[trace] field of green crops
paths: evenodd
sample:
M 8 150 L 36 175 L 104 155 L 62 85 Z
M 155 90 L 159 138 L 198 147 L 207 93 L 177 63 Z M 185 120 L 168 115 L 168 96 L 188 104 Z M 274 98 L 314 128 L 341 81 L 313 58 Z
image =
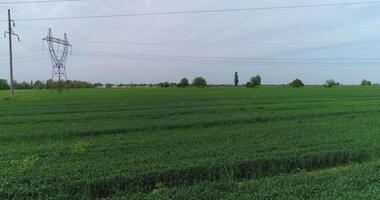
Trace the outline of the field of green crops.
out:
M 0 199 L 380 199 L 380 87 L 352 87 L 331 88 L 309 87 L 298 89 L 283 87 L 270 87 L 255 89 L 240 88 L 170 89 L 151 88 L 70 90 L 60 94 L 54 91 L 18 91 L 14 98 L 9 99 L 6 92 L 0 92 Z

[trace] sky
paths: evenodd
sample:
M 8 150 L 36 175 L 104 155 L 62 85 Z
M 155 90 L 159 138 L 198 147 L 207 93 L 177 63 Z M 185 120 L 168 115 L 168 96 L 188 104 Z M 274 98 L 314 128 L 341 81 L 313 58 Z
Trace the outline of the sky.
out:
M 20 35 L 21 43 L 14 39 L 14 76 L 17 81 L 46 80 L 51 78 L 52 65 L 47 47 L 42 41 L 51 26 L 54 37 L 63 37 L 65 31 L 73 47 L 67 63 L 67 79 L 106 83 L 154 83 L 166 81 L 177 82 L 184 77 L 191 79 L 198 76 L 204 76 L 210 84 L 232 84 L 235 71 L 239 72 L 241 84 L 247 82 L 252 75 L 260 74 L 264 84 L 287 84 L 297 77 L 307 84 L 320 84 L 331 78 L 344 84 L 358 84 L 363 78 L 380 84 L 380 4 L 355 5 L 288 9 L 278 9 L 232 12 L 144 16 L 59 20 L 27 21 L 18 21 L 18 19 L 35 18 L 144 13 L 201 10 L 232 9 L 348 2 L 363 2 L 364 0 L 280 0 L 193 0 L 189 1 L 169 0 L 82 0 L 78 2 L 70 2 L 0 5 L 0 19 L 7 19 L 7 9 L 10 8 L 16 23 L 15 32 Z M 9 79 L 8 40 L 0 37 L 0 78 Z M 7 27 L 7 21 L 0 21 L 0 27 L 5 31 Z M 8 0 L 13 3 L 19 0 Z

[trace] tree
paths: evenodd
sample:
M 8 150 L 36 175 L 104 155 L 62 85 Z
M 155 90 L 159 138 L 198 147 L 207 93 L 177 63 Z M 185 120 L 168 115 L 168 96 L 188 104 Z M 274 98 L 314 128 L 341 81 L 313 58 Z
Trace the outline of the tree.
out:
M 202 77 L 197 77 L 193 80 L 192 84 L 193 86 L 198 87 L 206 87 L 207 85 L 207 81 Z
M 30 85 L 30 83 L 23 81 L 25 82 L 21 82 L 19 83 L 15 81 L 14 82 L 15 89 L 24 90 L 28 89 L 32 89 L 32 85 Z
M 372 82 L 367 80 L 363 79 L 361 83 L 361 86 L 371 86 L 372 84 Z
M 0 90 L 6 90 L 10 89 L 10 87 L 7 80 L 3 79 L 0 79 Z
M 50 79 L 46 81 L 45 85 L 47 89 L 52 89 L 57 88 L 56 85 L 58 84 L 51 79 Z
M 101 83 L 94 83 L 93 86 L 94 87 L 96 88 L 103 87 L 103 84 Z
M 304 85 L 304 84 L 300 79 L 296 79 L 292 81 L 289 85 L 296 88 L 303 87 Z
M 326 81 L 325 82 L 324 86 L 330 88 L 335 86 L 339 86 L 340 84 L 341 83 L 334 81 L 336 80 L 330 79 Z
M 239 77 L 238 72 L 235 72 L 234 78 L 234 82 L 235 86 L 238 86 L 239 84 Z
M 106 88 L 112 88 L 114 85 L 110 83 L 107 83 L 106 86 Z
M 260 75 L 259 75 L 252 77 L 250 81 L 250 82 L 247 83 L 247 87 L 257 87 L 261 86 L 261 79 Z
M 187 78 L 183 78 L 184 79 L 181 79 L 180 83 L 176 86 L 180 87 L 185 88 L 189 86 L 189 80 Z
M 170 87 L 170 83 L 168 82 L 165 82 L 157 84 L 160 85 L 158 86 L 162 88 L 166 88 Z
M 45 85 L 42 81 L 38 80 L 33 84 L 33 89 L 44 89 L 45 87 Z

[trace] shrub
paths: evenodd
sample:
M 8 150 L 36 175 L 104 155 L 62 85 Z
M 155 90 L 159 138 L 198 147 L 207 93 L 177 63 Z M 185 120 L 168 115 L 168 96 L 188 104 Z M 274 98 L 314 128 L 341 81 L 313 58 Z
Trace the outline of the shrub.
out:
M 372 82 L 367 80 L 363 79 L 361 83 L 361 86 L 371 86 L 372 84 Z
M 112 88 L 114 85 L 110 83 L 107 83 L 106 86 L 106 88 Z
M 304 85 L 304 84 L 300 79 L 296 79 L 292 81 L 289 85 L 296 88 L 303 87 Z
M 193 86 L 198 87 L 206 87 L 207 85 L 207 81 L 202 77 L 197 77 L 193 80 L 192 84 Z
M 185 88 L 189 86 L 189 80 L 187 78 L 182 78 L 184 79 L 181 79 L 180 83 L 176 86 L 179 87 Z
M 247 82 L 246 85 L 247 88 L 251 87 L 251 83 L 249 82 Z
M 326 87 L 330 88 L 335 86 L 339 86 L 340 84 L 341 83 L 334 81 L 336 80 L 330 79 L 326 81 L 324 85 Z

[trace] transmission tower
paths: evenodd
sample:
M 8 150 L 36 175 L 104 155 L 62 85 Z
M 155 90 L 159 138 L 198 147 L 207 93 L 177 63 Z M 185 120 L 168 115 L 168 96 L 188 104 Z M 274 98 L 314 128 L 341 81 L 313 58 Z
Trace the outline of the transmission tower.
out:
M 65 87 L 67 78 L 66 69 L 66 64 L 69 48 L 70 47 L 71 49 L 72 45 L 69 43 L 66 32 L 65 34 L 64 32 L 64 39 L 61 39 L 53 37 L 52 31 L 50 27 L 49 30 L 47 37 L 43 38 L 43 41 L 46 41 L 48 45 L 51 59 L 52 63 L 52 80 L 54 80 L 54 78 L 58 78 L 58 91 L 61 92 L 63 87 Z M 59 54 L 59 51 L 60 47 L 63 49 L 61 54 Z M 62 83 L 63 80 L 63 85 Z

